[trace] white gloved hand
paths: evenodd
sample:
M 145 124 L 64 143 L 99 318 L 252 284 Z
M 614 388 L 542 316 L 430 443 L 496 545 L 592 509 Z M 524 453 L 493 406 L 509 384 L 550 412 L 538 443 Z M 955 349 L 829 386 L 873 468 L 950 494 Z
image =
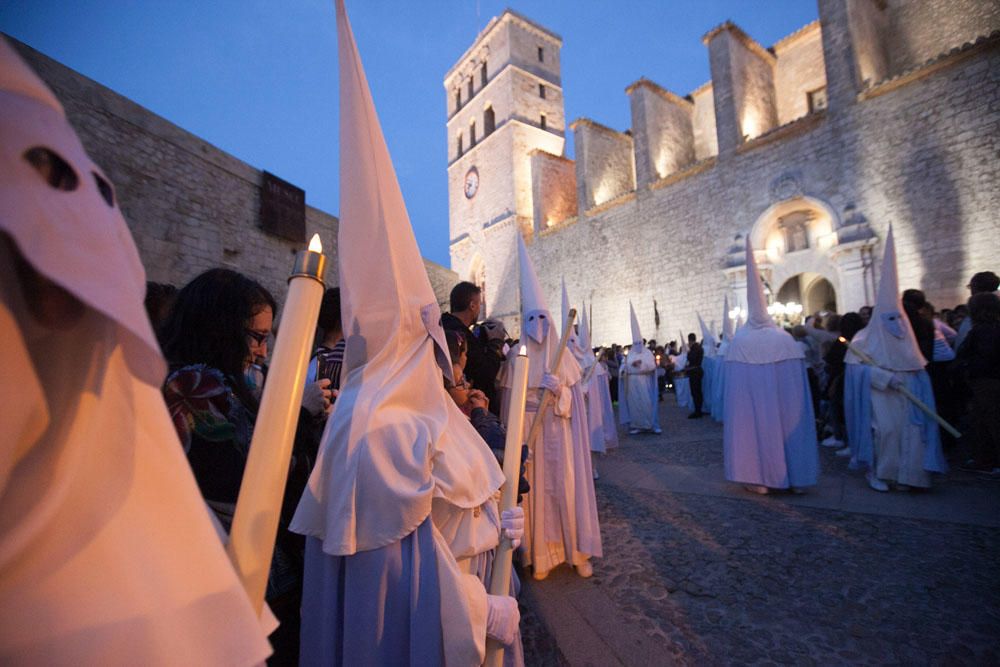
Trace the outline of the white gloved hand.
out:
M 514 642 L 518 628 L 520 617 L 516 599 L 509 596 L 503 596 L 487 595 L 487 612 L 486 635 L 508 646 Z
M 542 376 L 541 385 L 544 389 L 548 390 L 554 394 L 558 394 L 560 383 L 558 377 L 548 373 L 546 373 Z
M 898 374 L 893 374 L 889 382 L 889 387 L 897 390 L 904 385 L 904 380 Z
M 509 510 L 504 510 L 501 514 L 501 525 L 503 536 L 510 540 L 512 548 L 515 549 L 521 544 L 521 539 L 524 532 L 524 510 L 520 507 L 515 507 Z
M 313 416 L 317 416 L 321 413 L 329 410 L 332 395 L 329 386 L 331 383 L 329 379 L 322 379 L 311 383 L 306 384 L 303 392 L 302 403 L 302 407 Z

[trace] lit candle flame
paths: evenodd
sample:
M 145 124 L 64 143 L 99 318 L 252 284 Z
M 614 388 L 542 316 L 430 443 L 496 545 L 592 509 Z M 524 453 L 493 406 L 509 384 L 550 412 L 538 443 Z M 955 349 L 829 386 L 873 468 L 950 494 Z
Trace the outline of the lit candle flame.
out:
M 845 344 L 848 342 L 846 338 L 842 336 L 840 336 L 839 338 L 838 336 L 838 341 L 844 344 Z
M 322 253 L 322 245 L 320 237 L 318 233 L 314 233 L 309 243 L 308 248 L 309 251 L 317 253 Z
M 526 345 L 521 345 L 518 354 L 518 356 L 527 356 L 527 350 Z

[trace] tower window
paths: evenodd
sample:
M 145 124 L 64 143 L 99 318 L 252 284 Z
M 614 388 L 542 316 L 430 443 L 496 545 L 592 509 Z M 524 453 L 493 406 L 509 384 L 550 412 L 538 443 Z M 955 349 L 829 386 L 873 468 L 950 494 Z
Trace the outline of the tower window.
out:
M 827 101 L 826 88 L 822 87 L 807 93 L 808 108 L 810 113 L 822 110 L 827 108 Z
M 468 80 L 468 98 L 471 100 L 474 94 L 474 81 L 471 76 Z
M 541 114 L 540 119 L 540 128 L 544 130 L 547 129 L 547 120 L 545 114 Z
M 538 60 L 540 62 L 544 62 L 544 51 L 543 47 L 539 46 L 537 50 Z
M 458 111 L 461 107 L 461 90 L 457 89 L 455 93 L 455 103 L 456 111 Z
M 470 148 L 475 146 L 477 141 L 476 132 L 476 125 L 474 120 L 470 125 Z
M 457 152 L 456 159 L 461 157 L 464 151 L 463 142 L 463 137 L 460 132 L 457 137 Z
M 544 84 L 539 84 L 538 90 L 539 92 L 539 96 L 542 100 L 546 98 L 546 89 Z
M 484 137 L 488 136 L 495 130 L 495 113 L 492 106 L 487 106 L 484 112 Z
M 481 79 L 481 86 L 485 86 L 487 82 L 487 64 L 484 60 L 481 65 L 480 71 Z

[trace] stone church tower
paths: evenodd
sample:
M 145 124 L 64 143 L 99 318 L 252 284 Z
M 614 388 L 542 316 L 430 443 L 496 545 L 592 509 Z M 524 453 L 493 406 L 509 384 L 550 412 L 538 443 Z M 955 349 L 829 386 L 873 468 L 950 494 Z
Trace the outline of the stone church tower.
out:
M 519 231 L 531 238 L 533 222 L 532 155 L 536 150 L 557 156 L 563 155 L 565 140 L 565 119 L 560 73 L 561 37 L 510 10 L 490 22 L 444 78 L 447 106 L 449 205 L 451 267 L 462 278 L 484 287 L 485 315 L 502 318 L 512 333 L 519 328 L 518 268 L 514 232 Z

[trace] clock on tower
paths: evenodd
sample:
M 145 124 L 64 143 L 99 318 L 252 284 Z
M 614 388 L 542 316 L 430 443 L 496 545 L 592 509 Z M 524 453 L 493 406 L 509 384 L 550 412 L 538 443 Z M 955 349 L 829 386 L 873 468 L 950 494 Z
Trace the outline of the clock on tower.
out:
M 474 166 L 470 168 L 465 177 L 464 186 L 464 191 L 466 198 L 470 199 L 474 197 L 478 190 L 479 184 L 479 176 L 477 168 Z

